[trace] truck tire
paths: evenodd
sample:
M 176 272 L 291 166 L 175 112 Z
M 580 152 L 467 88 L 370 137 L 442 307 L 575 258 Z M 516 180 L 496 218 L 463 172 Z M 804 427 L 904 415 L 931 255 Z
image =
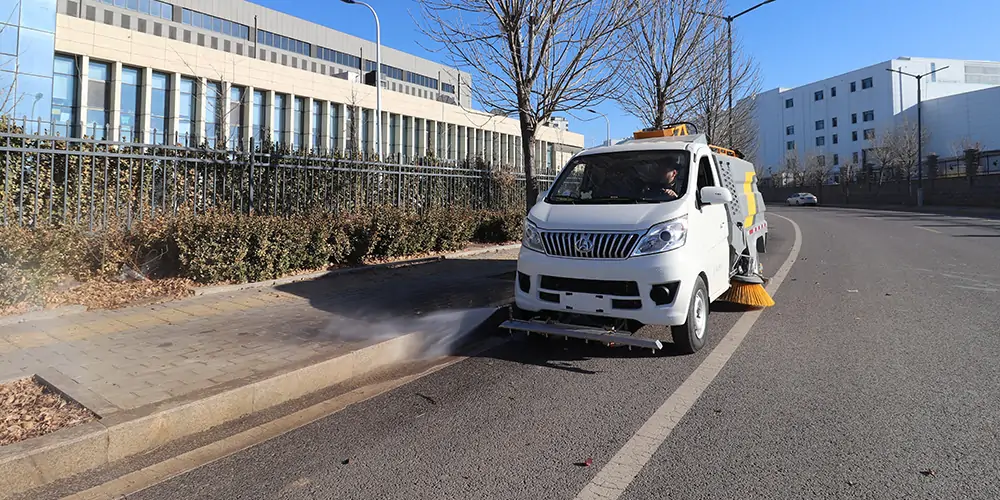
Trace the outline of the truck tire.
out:
M 706 285 L 700 276 L 696 281 L 689 305 L 687 317 L 685 324 L 671 328 L 672 337 L 675 348 L 680 354 L 692 354 L 704 347 L 707 327 L 707 318 L 709 310 L 709 299 Z
M 764 235 L 757 238 L 756 242 L 757 252 L 761 254 L 766 253 L 766 241 L 767 237 L 766 232 Z

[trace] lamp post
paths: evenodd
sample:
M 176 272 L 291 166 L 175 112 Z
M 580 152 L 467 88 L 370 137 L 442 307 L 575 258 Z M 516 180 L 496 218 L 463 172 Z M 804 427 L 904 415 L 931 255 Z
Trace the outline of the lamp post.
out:
M 926 73 L 918 75 L 908 73 L 898 69 L 886 68 L 887 71 L 915 78 L 917 86 L 917 116 L 918 136 L 917 140 L 918 144 L 918 177 L 917 200 L 917 206 L 922 208 L 924 199 L 923 183 L 922 152 L 922 123 L 921 104 L 922 100 L 921 85 L 922 78 L 933 74 L 950 66 L 945 66 Z
M 366 2 L 355 0 L 341 0 L 345 3 L 363 5 L 371 11 L 374 17 L 376 26 L 376 73 L 375 77 L 376 83 L 376 114 L 375 118 L 376 140 L 376 149 L 378 160 L 383 161 L 383 146 L 381 121 L 382 107 L 381 61 L 380 25 L 378 16 L 374 8 Z
M 593 109 L 587 109 L 588 112 L 602 116 L 606 122 L 606 131 L 607 145 L 611 145 L 610 138 L 610 123 L 609 119 L 606 114 L 597 111 Z
M 728 147 L 734 147 L 733 128 L 733 110 L 732 93 L 733 89 L 732 72 L 732 22 L 736 19 L 764 5 L 774 2 L 776 0 L 766 0 L 757 4 L 734 15 L 726 16 L 705 12 L 695 11 L 696 13 L 715 18 L 725 21 L 727 25 L 728 63 L 728 83 L 727 87 L 728 105 L 728 113 L 729 143 Z

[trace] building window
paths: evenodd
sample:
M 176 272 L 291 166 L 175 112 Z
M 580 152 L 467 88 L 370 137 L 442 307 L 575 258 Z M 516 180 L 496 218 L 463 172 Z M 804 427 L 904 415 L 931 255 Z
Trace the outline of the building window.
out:
M 815 130 L 822 130 L 825 128 L 825 124 L 824 120 L 817 120 L 815 123 Z
M 868 89 L 873 87 L 873 78 L 869 77 L 862 80 L 862 89 Z
M 287 126 L 287 120 L 286 111 L 288 107 L 288 96 L 285 94 L 275 94 L 273 111 L 274 119 L 274 136 L 273 140 L 280 145 L 285 145 Z
M 150 125 L 153 143 L 166 143 L 168 138 L 169 131 L 167 128 L 168 110 L 170 109 L 170 101 L 169 96 L 170 92 L 169 75 L 157 72 L 152 72 L 151 84 L 152 90 L 151 94 Z
M 790 125 L 786 127 L 786 135 L 791 136 L 789 135 L 794 135 L 794 125 Z
M 311 56 L 311 44 L 298 40 L 262 30 L 258 30 L 257 37 L 257 42 L 266 45 L 283 50 L 307 56 Z
M 133 0 L 100 0 L 103 4 L 112 5 L 121 8 L 147 14 L 157 18 L 172 21 L 174 5 L 156 0 L 143 0 L 139 1 Z
M 817 147 L 824 146 L 825 144 L 825 136 L 819 136 L 815 138 L 815 143 Z
M 856 92 L 856 82 L 851 82 L 850 85 L 850 91 L 852 92 Z
M 249 39 L 250 32 L 248 26 L 199 12 L 184 8 L 182 11 L 182 24 L 190 25 L 194 27 L 219 33 L 228 36 L 244 39 Z
M 852 155 L 852 160 L 854 164 L 858 164 L 859 160 L 859 153 L 857 152 L 853 152 Z
M 824 167 L 826 166 L 825 155 L 820 155 L 818 156 L 817 157 L 817 165 L 820 167 Z
M 830 92 L 831 97 L 836 97 L 837 93 L 837 89 L 834 85 L 834 87 L 831 87 Z
M 819 101 L 824 99 L 824 92 L 822 90 L 814 92 L 814 101 Z
M 936 82 L 936 63 L 932 62 L 930 65 L 931 72 L 930 77 L 931 75 L 931 82 Z
M 868 110 L 863 113 L 863 121 L 866 122 L 873 121 L 874 119 L 874 110 Z
M 852 124 L 856 124 L 857 122 L 857 115 L 856 113 L 852 113 L 851 118 L 851 122 Z
M 243 105 L 245 98 L 245 88 L 233 85 L 230 89 L 228 114 L 229 120 L 229 130 L 228 143 L 230 149 L 240 149 L 244 142 L 245 137 L 244 132 L 244 109 Z
M 785 107 L 786 109 L 791 108 L 794 106 L 794 102 L 792 98 L 789 98 L 785 100 Z
M 787 141 L 786 144 L 786 150 L 788 150 L 790 151 L 795 149 L 795 141 Z
M 361 144 L 362 152 L 366 154 L 372 151 L 372 146 L 369 131 L 369 123 L 371 123 L 372 118 L 370 110 L 362 108 L 360 128 L 361 134 Z M 427 142 L 425 139 L 425 145 Z
M 106 63 L 91 61 L 88 67 L 88 83 L 86 101 L 86 118 L 84 135 L 100 140 L 104 140 L 108 138 L 109 115 L 108 117 L 110 90 L 109 85 L 110 65 Z
M 293 136 L 293 149 L 296 151 L 300 151 L 304 147 L 305 141 L 305 122 L 306 116 L 305 103 L 305 99 L 301 97 L 295 97 L 294 101 Z
M 207 82 L 205 93 L 205 128 L 206 137 L 209 147 L 214 148 L 219 147 L 219 141 L 221 140 L 222 132 L 221 128 L 222 124 L 222 111 L 223 107 L 221 103 L 222 97 L 222 88 L 221 83 L 215 82 Z
M 77 102 L 77 90 L 76 81 L 77 75 L 76 58 L 71 56 L 56 55 L 54 61 L 53 97 L 51 114 L 52 128 L 52 134 L 67 137 L 73 136 Z
M 340 113 L 341 109 L 341 106 L 337 104 L 331 103 L 330 108 L 330 127 L 329 138 L 330 142 L 329 149 L 331 151 L 338 151 L 341 131 L 340 123 L 341 119 Z
M 260 90 L 255 90 L 253 94 L 253 124 L 254 128 L 253 139 L 254 143 L 258 146 L 267 138 L 267 132 L 268 126 L 266 122 L 266 105 L 264 92 Z
M 839 155 L 837 154 L 833 154 L 833 165 L 835 166 L 839 165 Z
M 182 77 L 180 81 L 180 97 L 178 123 L 178 139 L 180 143 L 186 146 L 193 146 L 197 145 L 197 138 L 192 126 L 195 116 L 195 111 L 197 108 L 197 82 L 192 78 Z
M 322 145 L 323 145 L 320 134 L 322 121 L 322 109 L 323 103 L 319 101 L 314 100 L 312 104 L 312 123 L 311 121 L 312 147 L 314 152 L 318 152 L 322 150 Z
M 839 141 L 838 140 L 838 134 L 833 134 L 832 137 L 832 143 L 836 145 Z
M 453 94 L 455 93 L 455 89 L 454 85 L 445 83 L 441 83 L 441 88 L 442 92 Z
M 863 131 L 864 139 L 867 140 L 874 140 L 875 138 L 875 130 L 873 129 L 866 129 Z
M 141 107 L 141 70 L 137 68 L 123 67 L 122 72 L 119 106 L 120 110 L 119 114 L 120 130 L 121 139 L 127 141 L 135 141 L 139 140 L 138 118 Z
M 831 120 L 832 127 L 836 128 L 838 125 L 838 118 L 836 117 L 832 117 Z
M 855 143 L 858 139 L 858 135 L 857 131 L 852 131 L 852 141 L 855 141 Z
M 361 58 L 338 51 L 322 47 L 317 47 L 317 52 L 316 57 L 323 60 L 349 67 L 360 69 L 361 67 Z

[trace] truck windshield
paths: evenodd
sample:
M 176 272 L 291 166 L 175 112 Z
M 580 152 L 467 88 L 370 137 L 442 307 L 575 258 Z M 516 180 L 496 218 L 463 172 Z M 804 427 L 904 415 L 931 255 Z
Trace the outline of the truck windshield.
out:
M 683 150 L 646 150 L 582 155 L 574 158 L 560 176 L 556 179 L 545 201 L 554 204 L 572 204 L 577 203 L 600 204 L 627 203 L 657 203 L 675 200 L 684 196 L 690 165 L 690 153 Z

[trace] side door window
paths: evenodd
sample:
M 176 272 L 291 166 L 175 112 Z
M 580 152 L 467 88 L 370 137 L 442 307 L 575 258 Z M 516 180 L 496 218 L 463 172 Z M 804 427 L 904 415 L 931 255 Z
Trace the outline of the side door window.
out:
M 699 162 L 697 182 L 697 188 L 700 192 L 701 188 L 706 187 L 715 186 L 717 185 L 711 163 L 708 156 L 703 156 Z

